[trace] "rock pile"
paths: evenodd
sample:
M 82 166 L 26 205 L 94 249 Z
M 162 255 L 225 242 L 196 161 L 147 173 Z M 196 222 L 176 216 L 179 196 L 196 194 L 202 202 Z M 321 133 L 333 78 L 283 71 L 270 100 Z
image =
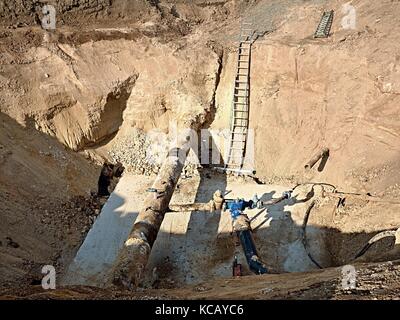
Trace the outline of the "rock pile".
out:
M 109 154 L 113 162 L 120 162 L 126 169 L 128 171 L 149 176 L 154 175 L 158 173 L 166 157 L 171 146 L 170 142 L 164 134 L 147 134 L 143 131 L 139 129 L 134 129 L 130 134 L 118 140 L 113 146 Z M 187 162 L 183 171 L 183 175 L 191 175 L 196 174 L 198 165 L 192 160 Z
M 90 195 L 86 196 L 75 196 L 63 202 L 57 202 L 45 203 L 39 200 L 35 207 L 37 214 L 37 218 L 40 219 L 40 226 L 46 226 L 46 230 L 52 230 L 56 232 L 61 228 L 66 231 L 67 234 L 71 234 L 75 232 L 78 232 L 84 235 L 90 228 L 99 214 L 106 200 L 101 197 L 97 197 L 96 195 Z M 45 231 L 41 228 L 36 232 L 41 233 Z
M 113 161 L 122 163 L 127 170 L 138 174 L 150 175 L 157 174 L 160 168 L 160 164 L 152 158 L 148 151 L 151 150 L 151 142 L 143 130 L 135 129 L 128 135 L 120 139 L 114 144 L 112 149 L 109 154 Z

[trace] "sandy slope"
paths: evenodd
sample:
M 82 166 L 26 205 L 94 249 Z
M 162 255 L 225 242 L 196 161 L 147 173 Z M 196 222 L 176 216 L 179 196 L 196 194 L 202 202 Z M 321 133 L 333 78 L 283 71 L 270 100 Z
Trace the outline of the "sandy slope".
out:
M 31 128 L 24 128 L 8 117 L 0 114 L 0 211 L 1 215 L 0 234 L 0 286 L 15 285 L 25 285 L 36 279 L 41 267 L 45 264 L 63 263 L 63 259 L 69 259 L 69 255 L 80 242 L 93 218 L 94 210 L 85 206 L 86 200 L 77 196 L 87 196 L 96 186 L 97 169 L 81 156 L 66 149 L 58 141 Z

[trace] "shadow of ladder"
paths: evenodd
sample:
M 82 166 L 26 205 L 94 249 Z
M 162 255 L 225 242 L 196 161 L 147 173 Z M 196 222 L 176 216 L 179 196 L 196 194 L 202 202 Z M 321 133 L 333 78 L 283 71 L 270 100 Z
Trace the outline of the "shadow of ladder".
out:
M 225 171 L 235 172 L 239 174 L 243 167 L 246 150 L 246 145 L 249 123 L 249 97 L 250 85 L 249 87 L 250 69 L 251 47 L 254 41 L 253 38 L 254 32 L 253 27 L 253 23 L 242 21 L 240 31 L 239 46 L 238 48 L 237 69 L 235 77 L 233 97 L 230 124 L 229 150 L 227 160 L 224 167 Z

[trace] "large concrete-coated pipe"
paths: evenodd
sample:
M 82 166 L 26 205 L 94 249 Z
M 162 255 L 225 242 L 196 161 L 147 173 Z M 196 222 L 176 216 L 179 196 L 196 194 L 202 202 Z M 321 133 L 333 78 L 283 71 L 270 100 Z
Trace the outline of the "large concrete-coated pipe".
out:
M 155 241 L 172 196 L 181 173 L 187 156 L 190 149 L 190 139 L 192 130 L 186 129 L 179 137 L 176 142 L 176 148 L 171 149 L 168 154 L 152 187 L 156 191 L 149 194 L 144 203 L 144 209 L 138 215 L 134 225 L 118 257 L 113 270 L 113 278 L 112 280 L 115 285 L 121 285 L 132 289 L 138 285 L 148 260 L 153 245 Z

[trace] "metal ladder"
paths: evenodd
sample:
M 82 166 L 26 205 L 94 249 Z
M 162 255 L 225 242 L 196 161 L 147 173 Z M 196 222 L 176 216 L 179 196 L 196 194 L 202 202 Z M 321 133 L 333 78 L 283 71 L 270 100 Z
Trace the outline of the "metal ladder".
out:
M 235 78 L 233 97 L 231 116 L 229 150 L 228 157 L 225 163 L 224 170 L 240 173 L 243 166 L 246 149 L 246 144 L 249 122 L 249 84 L 250 68 L 251 46 L 254 41 L 253 38 L 254 31 L 252 27 L 252 22 L 242 22 L 240 33 L 237 64 L 237 70 Z
M 324 12 L 321 19 L 316 31 L 314 35 L 314 38 L 327 38 L 329 35 L 331 28 L 333 22 L 334 12 L 333 10 L 325 12 Z

